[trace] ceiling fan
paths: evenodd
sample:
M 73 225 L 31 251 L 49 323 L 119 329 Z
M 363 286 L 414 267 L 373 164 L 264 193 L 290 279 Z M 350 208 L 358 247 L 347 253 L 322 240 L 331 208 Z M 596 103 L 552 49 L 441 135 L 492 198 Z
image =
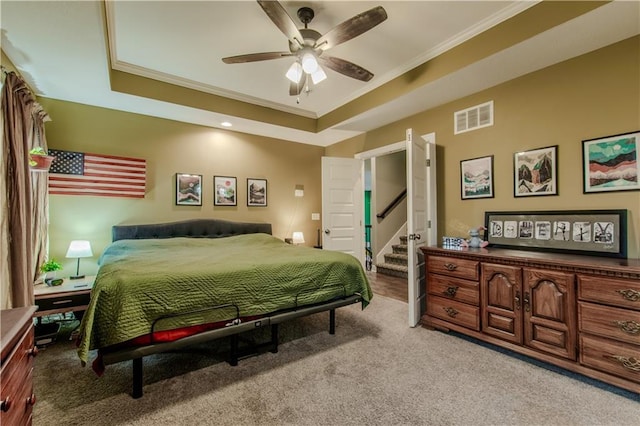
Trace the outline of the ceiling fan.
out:
M 296 60 L 287 71 L 286 76 L 291 82 L 289 94 L 293 96 L 299 95 L 310 77 L 315 85 L 326 78 L 326 74 L 320 64 L 346 76 L 359 80 L 367 82 L 373 77 L 372 73 L 360 66 L 346 60 L 324 54 L 325 51 L 360 35 L 387 19 L 387 13 L 381 5 L 359 14 L 341 23 L 323 35 L 307 26 L 314 16 L 314 10 L 308 7 L 301 7 L 296 14 L 305 27 L 299 29 L 284 8 L 278 1 L 263 0 L 256 0 L 264 11 L 278 28 L 289 39 L 289 52 L 268 52 L 247 54 L 222 58 L 225 64 L 243 63 L 276 59 L 295 56 Z

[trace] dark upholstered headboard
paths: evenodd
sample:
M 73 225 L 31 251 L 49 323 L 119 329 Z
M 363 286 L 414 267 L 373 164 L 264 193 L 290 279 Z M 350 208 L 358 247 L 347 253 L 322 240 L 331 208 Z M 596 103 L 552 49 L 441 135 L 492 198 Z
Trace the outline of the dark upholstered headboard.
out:
M 148 239 L 182 237 L 205 238 L 217 238 L 226 237 L 243 234 L 260 233 L 272 234 L 272 229 L 271 224 L 265 223 L 248 223 L 229 221 L 218 219 L 195 219 L 189 220 L 166 223 L 138 225 L 117 225 L 112 227 L 112 241 L 116 241 L 124 239 Z

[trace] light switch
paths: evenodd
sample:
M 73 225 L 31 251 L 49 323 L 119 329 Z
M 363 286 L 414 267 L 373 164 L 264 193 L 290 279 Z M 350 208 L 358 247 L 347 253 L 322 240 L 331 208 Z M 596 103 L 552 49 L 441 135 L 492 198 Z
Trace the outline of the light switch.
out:
M 320 220 L 320 213 L 312 213 L 311 218 L 311 220 Z

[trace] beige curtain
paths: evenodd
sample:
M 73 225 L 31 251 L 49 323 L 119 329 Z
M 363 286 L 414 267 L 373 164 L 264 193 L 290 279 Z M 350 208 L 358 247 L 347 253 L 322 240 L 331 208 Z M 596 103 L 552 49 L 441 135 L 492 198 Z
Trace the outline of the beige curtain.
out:
M 47 191 L 47 173 L 30 173 L 28 163 L 28 151 L 37 145 L 47 149 L 44 133 L 44 122 L 49 120 L 47 115 L 36 101 L 25 82 L 12 71 L 6 74 L 2 92 L 1 107 L 2 127 L 2 167 L 0 171 L 0 187 L 2 191 L 0 214 L 0 227 L 2 262 L 0 270 L 0 308 L 6 308 L 33 305 L 33 282 L 38 275 L 38 267 L 45 258 L 47 241 L 48 202 Z

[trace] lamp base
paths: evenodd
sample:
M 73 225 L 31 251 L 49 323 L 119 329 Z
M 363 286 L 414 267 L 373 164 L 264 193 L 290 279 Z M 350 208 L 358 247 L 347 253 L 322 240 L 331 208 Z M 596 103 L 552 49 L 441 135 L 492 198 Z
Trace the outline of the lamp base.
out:
M 78 275 L 74 276 L 70 276 L 69 279 L 73 280 L 85 278 L 85 275 Z

